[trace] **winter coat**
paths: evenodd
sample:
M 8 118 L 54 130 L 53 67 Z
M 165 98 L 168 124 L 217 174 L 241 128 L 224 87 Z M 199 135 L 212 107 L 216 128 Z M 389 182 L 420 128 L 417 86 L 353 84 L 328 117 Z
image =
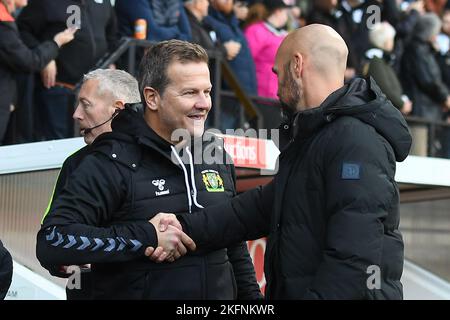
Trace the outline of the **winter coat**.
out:
M 74 40 L 62 47 L 56 62 L 57 66 L 57 81 L 73 85 L 80 81 L 83 75 L 93 68 L 100 59 L 114 50 L 117 44 L 117 24 L 115 15 L 110 1 L 106 0 L 97 1 L 89 0 L 30 0 L 28 5 L 22 11 L 17 20 L 18 26 L 24 41 L 30 49 L 36 47 L 38 43 L 52 39 L 57 33 L 66 29 L 68 21 L 74 23 L 77 17 L 76 13 L 79 12 L 81 27 L 75 34 Z
M 434 50 L 428 42 L 415 38 L 410 43 L 406 49 L 402 58 L 401 67 L 401 78 L 403 87 L 406 93 L 413 103 L 413 107 L 412 114 L 419 117 L 434 121 L 438 121 L 442 120 L 442 106 L 449 94 L 449 92 L 443 80 L 439 64 L 436 59 Z
M 255 65 L 257 82 L 258 94 L 260 96 L 272 98 L 277 98 L 278 84 L 277 76 L 272 71 L 275 60 L 276 53 L 280 45 L 287 33 L 283 30 L 278 30 L 266 22 L 260 22 L 248 26 L 244 31 Z
M 232 70 L 235 74 L 240 84 L 247 94 L 256 95 L 257 93 L 255 66 L 248 44 L 243 33 L 240 28 L 238 20 L 234 14 L 227 16 L 211 7 L 209 9 L 209 15 L 204 20 L 216 33 L 219 40 L 223 43 L 232 40 L 240 43 L 241 47 L 239 52 L 234 59 L 228 61 Z
M 264 187 L 242 193 L 227 204 L 206 208 L 200 212 L 179 217 L 183 222 L 183 227 L 193 238 L 199 248 L 216 248 L 237 240 L 258 238 L 268 235 L 265 255 L 266 297 L 270 299 L 402 299 L 402 285 L 400 281 L 403 269 L 404 247 L 399 228 L 399 191 L 394 179 L 396 163 L 405 159 L 410 149 L 411 137 L 406 123 L 400 112 L 387 100 L 373 80 L 355 79 L 327 97 L 320 106 L 297 113 L 293 123 L 293 135 L 291 141 L 282 151 L 279 161 L 279 169 L 273 181 Z
M 153 4 L 151 0 L 117 0 L 115 6 L 117 14 L 119 27 L 119 34 L 122 36 L 133 37 L 136 19 L 145 19 L 147 23 L 147 40 L 158 41 L 176 39 L 190 41 L 192 37 L 189 24 L 183 4 L 180 0 L 177 11 L 178 12 L 177 21 L 175 24 L 161 24 L 156 21 L 163 21 L 164 17 L 159 17 L 155 19 L 155 12 L 153 12 Z
M 369 60 L 368 65 L 367 76 L 373 77 L 377 84 L 381 90 L 392 103 L 395 107 L 401 110 L 403 106 L 404 102 L 402 97 L 403 95 L 403 89 L 397 76 L 394 70 L 390 64 L 386 60 L 385 53 L 379 49 L 374 48 L 366 52 L 366 56 Z
M 58 54 L 58 45 L 52 40 L 46 41 L 37 45 L 34 49 L 30 49 L 25 45 L 21 39 L 15 22 L 12 16 L 9 15 L 3 3 L 0 3 L 0 146 L 7 126 L 10 112 L 10 106 L 14 103 L 16 92 L 16 74 L 23 72 L 30 72 L 39 71 L 45 67 L 51 60 L 56 58 Z
M 180 162 L 172 145 L 161 138 L 147 125 L 142 116 L 130 109 L 125 109 L 112 122 L 113 132 L 100 135 L 91 146 L 92 150 L 81 162 L 58 198 L 54 199 L 38 235 L 37 256 L 43 267 L 52 270 L 54 265 L 91 264 L 93 283 L 93 299 L 255 299 L 261 296 L 255 277 L 254 269 L 245 242 L 233 243 L 226 249 L 207 251 L 197 250 L 171 263 L 154 263 L 144 256 L 144 251 L 148 246 L 157 247 L 157 237 L 154 228 L 148 221 L 159 212 L 194 212 L 204 206 L 226 201 L 235 194 L 233 166 L 227 165 L 211 165 Z M 186 157 L 189 152 L 185 149 L 182 154 Z

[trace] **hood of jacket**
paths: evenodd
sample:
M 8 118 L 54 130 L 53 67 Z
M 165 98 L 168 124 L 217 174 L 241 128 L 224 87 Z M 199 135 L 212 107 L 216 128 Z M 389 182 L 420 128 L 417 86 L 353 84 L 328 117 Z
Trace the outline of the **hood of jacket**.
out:
M 144 118 L 143 113 L 142 105 L 138 103 L 136 104 L 127 104 L 125 108 L 119 112 L 117 116 L 112 120 L 111 126 L 116 139 L 121 140 L 128 140 L 132 139 L 136 141 L 140 144 L 143 144 L 159 151 L 164 154 L 170 154 L 172 144 L 166 141 L 156 133 L 153 129 L 149 127 Z
M 331 122 L 341 116 L 351 116 L 373 127 L 375 131 L 387 140 L 393 148 L 397 161 L 403 161 L 407 156 L 411 147 L 412 139 L 406 122 L 402 114 L 392 104 L 381 91 L 373 78 L 368 79 L 356 78 L 328 96 L 322 104 L 318 107 L 299 112 L 295 116 L 293 124 L 294 128 L 294 136 L 300 136 L 307 137 L 326 124 Z

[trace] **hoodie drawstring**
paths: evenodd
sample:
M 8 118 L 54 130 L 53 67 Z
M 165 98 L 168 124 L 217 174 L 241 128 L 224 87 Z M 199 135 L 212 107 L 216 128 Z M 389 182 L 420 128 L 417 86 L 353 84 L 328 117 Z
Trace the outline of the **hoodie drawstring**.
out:
M 189 209 L 189 213 L 193 212 L 192 211 L 191 209 L 192 205 L 192 202 L 190 192 L 190 188 L 188 180 L 188 176 L 186 168 L 180 158 L 176 150 L 172 145 L 171 147 L 172 151 L 174 154 L 177 160 L 181 166 L 183 170 L 185 179 L 185 183 L 187 192 L 188 201 Z
M 188 146 L 186 149 L 190 162 L 191 176 L 191 180 L 193 188 L 193 201 L 195 205 L 199 208 L 205 208 L 197 202 L 197 191 L 194 176 L 194 171 L 193 158 Z
M 189 213 L 193 212 L 192 211 L 192 202 L 199 208 L 204 208 L 203 206 L 198 203 L 197 196 L 197 192 L 194 175 L 194 167 L 192 154 L 189 149 L 189 147 L 185 148 L 189 158 L 190 172 L 191 181 L 193 190 L 192 191 L 192 196 L 191 193 L 191 189 L 189 183 L 189 178 L 186 167 L 181 159 L 178 154 L 178 153 L 174 147 L 175 146 L 171 146 L 172 151 L 174 154 L 177 160 L 181 166 L 184 174 L 185 182 L 187 193 L 189 208 Z

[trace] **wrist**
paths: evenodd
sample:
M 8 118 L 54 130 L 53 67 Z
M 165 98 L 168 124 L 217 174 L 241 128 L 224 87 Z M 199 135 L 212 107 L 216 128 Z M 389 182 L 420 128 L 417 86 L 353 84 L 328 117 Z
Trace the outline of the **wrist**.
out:
M 61 49 L 62 44 L 61 43 L 56 36 L 53 40 L 55 42 L 59 49 L 60 47 Z

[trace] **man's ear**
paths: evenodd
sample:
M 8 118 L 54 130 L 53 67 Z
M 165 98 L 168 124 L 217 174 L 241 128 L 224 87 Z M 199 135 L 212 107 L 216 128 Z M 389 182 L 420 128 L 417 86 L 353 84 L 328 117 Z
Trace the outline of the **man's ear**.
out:
M 146 87 L 145 86 L 143 95 L 146 103 L 146 107 L 153 111 L 157 111 L 160 101 L 160 96 L 159 94 L 154 88 L 150 87 Z
M 300 78 L 302 76 L 303 66 L 303 62 L 304 60 L 302 55 L 298 52 L 295 52 L 293 58 L 293 71 L 296 78 Z
M 124 109 L 125 105 L 125 102 L 122 100 L 116 100 L 114 103 L 114 108 L 117 109 Z

